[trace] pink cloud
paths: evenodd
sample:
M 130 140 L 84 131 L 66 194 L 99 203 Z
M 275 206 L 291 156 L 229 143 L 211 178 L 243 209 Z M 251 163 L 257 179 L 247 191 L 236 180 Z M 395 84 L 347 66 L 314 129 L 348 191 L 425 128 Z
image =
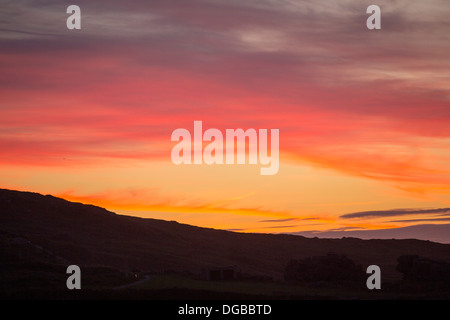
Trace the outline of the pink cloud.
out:
M 92 2 L 81 2 L 80 5 L 97 13 L 102 25 L 88 26 L 83 36 L 74 36 L 55 29 L 52 37 L 42 38 L 36 29 L 36 35 L 26 39 L 2 37 L 0 43 L 5 50 L 0 57 L 1 79 L 0 162 L 51 165 L 62 164 L 61 158 L 75 157 L 91 163 L 106 158 L 148 158 L 165 157 L 170 147 L 170 132 L 179 127 L 191 127 L 194 120 L 202 120 L 206 126 L 220 128 L 280 128 L 280 150 L 300 159 L 355 175 L 385 180 L 426 182 L 444 185 L 450 181 L 446 174 L 446 139 L 450 133 L 450 108 L 445 78 L 450 62 L 445 53 L 449 48 L 442 28 L 424 38 L 431 26 L 425 15 L 442 16 L 431 6 L 424 11 L 424 16 L 404 14 L 397 5 L 388 8 L 382 35 L 370 34 L 359 24 L 365 21 L 359 10 L 362 5 L 346 2 L 348 15 L 313 3 L 290 7 L 271 8 L 269 1 L 253 5 L 235 1 L 195 1 L 187 5 L 183 2 L 168 5 L 165 0 L 151 3 L 141 1 L 126 9 L 118 2 L 108 2 L 107 13 L 120 8 L 127 14 L 148 14 L 149 30 L 134 30 L 133 20 L 123 22 L 123 31 L 115 38 L 106 31 L 115 28 Z M 406 27 L 415 17 L 422 27 L 408 31 Z M 14 18 L 7 29 L 25 29 Z M 406 37 L 397 37 L 400 30 Z

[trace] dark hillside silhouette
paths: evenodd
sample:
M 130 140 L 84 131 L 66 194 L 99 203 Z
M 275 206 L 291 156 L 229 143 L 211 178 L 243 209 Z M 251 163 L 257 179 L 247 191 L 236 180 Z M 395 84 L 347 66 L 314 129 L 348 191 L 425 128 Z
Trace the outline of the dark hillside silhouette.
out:
M 323 256 L 310 257 L 297 260 L 290 260 L 285 269 L 284 277 L 287 282 L 295 283 L 308 282 L 306 283 L 323 282 L 329 283 L 338 282 L 364 283 L 365 274 L 362 267 L 344 255 L 340 255 L 329 253 Z
M 170 271 L 200 275 L 205 268 L 222 268 L 226 266 L 236 266 L 242 273 L 256 278 L 282 280 L 286 266 L 290 260 L 326 255 L 330 251 L 337 255 L 343 255 L 364 269 L 373 264 L 379 265 L 382 271 L 382 281 L 400 280 L 403 274 L 396 269 L 398 257 L 404 255 L 418 255 L 429 259 L 450 261 L 450 245 L 418 240 L 362 240 L 354 238 L 334 239 L 315 239 L 292 235 L 258 234 L 248 234 L 190 226 L 171 221 L 148 219 L 119 215 L 96 206 L 70 202 L 59 198 L 32 193 L 0 189 L 0 266 L 6 277 L 0 280 L 0 289 L 7 290 L 16 285 L 20 275 L 16 272 L 10 272 L 12 265 L 25 264 L 39 264 L 40 268 L 47 264 L 63 270 L 60 266 L 75 264 L 82 266 L 105 267 L 125 272 L 154 273 L 162 273 Z

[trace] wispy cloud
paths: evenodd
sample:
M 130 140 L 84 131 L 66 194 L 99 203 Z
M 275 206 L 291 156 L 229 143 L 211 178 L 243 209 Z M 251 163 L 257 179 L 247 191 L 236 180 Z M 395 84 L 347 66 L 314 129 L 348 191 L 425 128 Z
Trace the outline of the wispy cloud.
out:
M 187 213 L 218 214 L 227 213 L 239 216 L 270 217 L 284 217 L 289 216 L 289 213 L 264 210 L 260 208 L 232 208 L 224 206 L 219 203 L 213 205 L 204 200 L 192 198 L 185 199 L 168 195 L 161 192 L 161 190 L 156 188 L 127 188 L 121 189 L 111 189 L 101 192 L 85 194 L 80 194 L 72 189 L 55 195 L 70 201 L 80 202 L 88 204 L 92 204 L 104 207 L 113 210 L 117 209 L 126 210 L 154 211 L 180 213 Z M 290 221 L 291 219 L 280 218 L 280 220 Z
M 300 217 L 291 217 L 293 218 L 279 219 L 275 219 L 261 220 L 258 222 L 267 223 L 271 223 L 276 222 L 276 223 L 280 222 L 295 221 L 302 221 L 315 220 L 319 220 L 322 218 L 314 217 L 308 217 L 304 218 Z
M 268 223 L 275 222 L 281 222 L 294 221 L 299 219 L 297 218 L 287 218 L 285 219 L 275 219 L 261 220 L 258 222 L 270 222 Z
M 174 127 L 189 125 L 195 117 L 200 117 L 212 127 L 224 128 L 244 123 L 249 127 L 279 127 L 283 135 L 282 154 L 291 154 L 292 158 L 365 178 L 398 182 L 404 186 L 414 182 L 443 186 L 450 182 L 447 165 L 450 159 L 446 137 L 450 134 L 449 91 L 446 84 L 450 62 L 446 53 L 450 48 L 447 27 L 447 6 L 440 7 L 438 0 L 420 4 L 420 10 L 404 1 L 379 3 L 383 6 L 383 34 L 379 36 L 364 29 L 365 5 L 352 1 L 302 2 L 286 1 L 281 3 L 268 0 L 255 2 L 196 0 L 188 3 L 181 1 L 138 1 L 132 5 L 108 1 L 78 1 L 82 9 L 83 25 L 81 32 L 68 32 L 65 28 L 65 6 L 53 1 L 13 1 L 5 5 L 0 25 L 1 66 L 3 76 L 1 80 L 2 114 L 0 125 L 9 135 L 0 132 L 1 149 L 13 148 L 1 155 L 0 162 L 56 165 L 55 154 L 67 158 L 73 155 L 82 163 L 103 161 L 104 157 L 121 158 L 126 154 L 140 158 L 153 158 L 167 154 L 167 137 Z
M 450 212 L 450 208 L 438 208 L 436 209 L 395 209 L 391 210 L 371 211 L 358 212 L 345 214 L 340 216 L 340 218 L 348 219 L 359 218 L 367 218 L 388 217 L 419 214 L 422 215 L 429 215 L 433 214 L 446 213 Z
M 428 222 L 430 223 L 438 221 L 450 221 L 450 217 L 444 218 L 436 218 L 432 217 L 434 218 L 415 219 L 411 219 L 397 220 L 392 220 L 392 222 L 403 222 L 407 223 L 416 222 Z

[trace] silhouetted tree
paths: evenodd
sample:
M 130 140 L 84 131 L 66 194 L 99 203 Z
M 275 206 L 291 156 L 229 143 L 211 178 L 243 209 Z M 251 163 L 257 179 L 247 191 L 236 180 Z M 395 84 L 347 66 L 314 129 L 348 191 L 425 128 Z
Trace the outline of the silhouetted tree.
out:
M 329 253 L 326 256 L 310 257 L 298 260 L 290 260 L 285 268 L 284 276 L 285 280 L 292 283 L 305 282 L 317 282 L 321 281 L 328 282 L 334 282 L 343 281 L 345 282 L 360 281 L 364 276 L 361 266 L 356 265 L 353 261 L 344 255 L 340 255 Z
M 403 274 L 403 281 L 405 284 L 414 285 L 413 287 L 429 290 L 450 290 L 450 263 L 439 260 L 435 260 L 414 255 L 404 255 L 397 258 L 397 270 Z

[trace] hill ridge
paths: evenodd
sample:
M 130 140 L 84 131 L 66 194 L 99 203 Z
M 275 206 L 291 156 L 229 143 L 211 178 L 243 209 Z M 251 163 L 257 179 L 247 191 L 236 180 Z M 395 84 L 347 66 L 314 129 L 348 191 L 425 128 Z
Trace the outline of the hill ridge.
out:
M 332 252 L 345 255 L 364 266 L 376 264 L 383 268 L 386 277 L 398 278 L 400 274 L 395 271 L 396 259 L 402 254 L 416 254 L 432 258 L 450 260 L 450 245 L 412 239 L 404 240 L 363 240 L 354 238 L 334 239 L 315 239 L 296 235 L 244 233 L 186 225 L 173 221 L 134 217 L 117 214 L 97 206 L 73 202 L 49 195 L 42 195 L 38 193 L 0 189 L 0 233 L 5 248 L 9 253 L 8 246 L 13 236 L 19 236 L 73 264 L 84 265 L 102 265 L 127 270 L 137 269 L 150 272 L 170 270 L 200 274 L 204 268 L 234 265 L 240 268 L 244 273 L 267 276 L 277 279 L 282 278 L 284 269 L 289 260 L 312 256 L 322 255 Z

